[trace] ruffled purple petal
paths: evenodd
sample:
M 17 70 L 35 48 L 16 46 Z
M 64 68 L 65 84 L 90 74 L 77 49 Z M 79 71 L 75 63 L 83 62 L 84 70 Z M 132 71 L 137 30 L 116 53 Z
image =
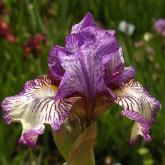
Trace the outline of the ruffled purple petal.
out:
M 9 124 L 12 122 L 19 122 L 21 123 L 23 128 L 21 138 L 20 136 L 19 143 L 27 144 L 33 147 L 36 145 L 37 136 L 43 134 L 44 130 L 44 124 L 50 124 L 53 130 L 57 130 L 66 119 L 71 108 L 73 104 L 78 98 L 58 99 L 55 98 L 57 87 L 54 86 L 49 78 L 45 76 L 46 77 L 41 77 L 34 80 L 29 81 L 25 84 L 24 89 L 20 94 L 14 96 L 8 97 L 3 101 L 1 105 L 3 110 L 3 117 L 7 124 Z
M 117 98 L 116 98 L 115 102 L 124 108 L 124 109 L 121 114 L 135 121 L 135 125 L 133 127 L 131 135 L 131 142 L 134 143 L 137 139 L 138 135 L 139 135 L 143 136 L 144 140 L 149 141 L 151 140 L 151 138 L 149 134 L 149 130 L 151 126 L 155 121 L 156 119 L 156 115 L 159 109 L 160 109 L 160 105 L 159 101 L 149 95 L 149 93 L 143 88 L 141 84 L 132 80 L 130 82 L 125 85 L 122 89 L 115 90 L 114 92 Z

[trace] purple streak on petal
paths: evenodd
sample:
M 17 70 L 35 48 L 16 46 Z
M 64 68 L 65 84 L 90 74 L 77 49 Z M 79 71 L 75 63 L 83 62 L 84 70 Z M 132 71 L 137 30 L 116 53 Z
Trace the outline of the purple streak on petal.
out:
M 134 78 L 135 74 L 135 69 L 132 67 L 126 67 L 125 66 L 124 71 L 121 78 L 124 83 L 125 81 L 125 83 L 129 81 L 130 81 L 130 79 Z
M 20 138 L 18 142 L 20 144 L 25 144 L 31 146 L 33 149 L 36 145 L 36 142 L 38 135 L 42 135 L 44 132 L 44 128 L 45 130 L 44 126 L 45 125 L 41 126 L 40 126 L 36 128 L 31 129 L 26 132 L 23 133 Z
M 120 113 L 122 113 L 122 115 L 130 119 L 135 121 L 140 124 L 142 135 L 145 141 L 151 141 L 151 137 L 149 133 L 150 133 L 150 129 L 152 122 L 151 122 L 147 120 L 142 116 L 138 113 L 134 111 L 128 110 L 124 110 Z M 135 144 L 137 140 L 137 136 L 135 139 L 131 139 L 130 143 L 133 144 Z
M 84 79 L 83 80 L 83 75 L 78 57 L 71 55 L 69 56 L 62 56 L 62 60 L 61 58 L 63 68 L 66 70 L 66 71 L 60 84 L 59 89 L 57 93 L 60 97 L 66 97 L 73 94 L 73 93 L 78 92 L 83 93 L 83 88 L 85 88 Z
M 4 109 L 5 109 L 7 110 L 2 112 L 3 118 L 6 124 L 10 124 L 12 121 L 12 117 L 9 112 L 7 108 L 8 108 L 7 105 L 7 103 L 5 103 L 0 106 Z
M 72 52 L 72 53 L 78 50 L 80 47 L 81 46 L 85 44 L 91 44 L 95 42 L 95 35 L 89 31 L 81 31 L 83 32 L 75 33 L 74 33 L 67 35 L 66 40 L 66 47 L 67 51 Z
M 152 100 L 153 105 L 154 107 L 154 111 L 151 112 L 152 122 L 153 123 L 155 123 L 157 115 L 157 114 L 159 111 L 161 107 L 161 106 L 160 102 L 156 99 L 155 98 L 151 98 Z M 147 93 L 149 96 L 148 92 Z
M 131 80 L 135 75 L 135 71 L 133 67 L 124 67 L 124 61 L 122 51 L 121 47 L 117 52 L 111 54 L 111 56 L 104 58 L 105 68 L 105 81 L 109 88 L 113 89 L 117 87 L 122 88 L 123 85 Z
M 96 42 L 96 37 L 94 33 L 91 31 L 85 30 L 81 32 L 78 33 L 82 36 L 82 37 L 84 41 L 84 43 L 88 43 L 87 44 L 92 42 Z
M 150 123 L 151 125 L 151 122 L 147 121 L 143 116 L 136 112 L 132 110 L 123 110 L 121 113 L 122 115 L 131 119 L 131 120 L 135 120 L 136 122 L 143 123 Z
M 99 33 L 101 33 L 99 39 L 98 37 L 99 44 L 98 48 L 97 53 L 101 55 L 99 56 L 103 56 L 102 57 L 107 55 L 109 58 L 113 55 L 110 54 L 115 53 L 119 50 L 119 45 L 114 35 L 112 35 L 106 31 L 104 30 L 103 30 Z
M 103 61 L 105 65 L 105 81 L 108 86 L 112 88 L 117 85 L 118 86 L 120 82 L 120 80 L 124 71 L 124 62 L 123 55 L 121 47 L 117 52 L 111 54 L 111 56 L 107 56 Z
M 83 43 L 84 45 L 84 41 L 82 37 L 79 33 L 72 33 L 74 34 L 70 34 L 66 36 L 66 46 L 67 50 L 71 52 L 75 52 Z
M 48 64 L 51 75 L 55 75 L 53 76 L 57 78 L 56 79 L 62 80 L 61 79 L 65 71 L 62 67 L 61 64 L 59 57 L 61 55 L 65 54 L 66 52 L 65 48 L 55 45 L 56 46 L 53 46 L 49 52 L 48 60 Z
M 123 88 L 121 87 L 126 83 L 127 83 L 132 79 L 135 77 L 135 69 L 132 67 L 125 67 L 122 73 L 121 74 L 120 78 L 118 80 L 119 84 L 118 82 L 119 88 Z
M 104 69 L 101 62 L 101 56 L 97 55 L 95 51 L 95 45 L 83 45 L 80 49 L 70 56 L 62 56 L 61 60 L 63 68 L 67 71 L 66 72 L 60 84 L 58 93 L 59 93 L 64 96 L 67 96 L 73 94 L 74 92 L 78 92 L 84 95 L 89 98 L 93 97 L 96 95 L 97 91 L 101 90 L 104 83 L 103 78 L 104 73 Z

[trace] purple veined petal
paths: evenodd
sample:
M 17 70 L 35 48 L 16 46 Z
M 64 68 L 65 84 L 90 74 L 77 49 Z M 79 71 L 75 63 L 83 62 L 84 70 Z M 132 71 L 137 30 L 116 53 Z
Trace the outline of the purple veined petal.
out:
M 67 50 L 71 52 L 75 52 L 80 46 L 84 44 L 84 41 L 82 36 L 78 33 L 72 33 L 74 34 L 70 34 L 66 36 L 66 46 Z
M 67 36 L 66 39 L 66 47 L 68 50 L 69 51 L 73 52 L 77 50 L 81 45 L 86 44 L 97 44 L 97 47 L 95 47 L 97 50 L 98 54 L 101 56 L 112 53 L 116 52 L 119 48 L 119 45 L 115 37 L 115 35 L 114 31 L 110 30 L 103 30 L 99 28 L 96 26 L 89 26 L 76 33 L 72 33 Z
M 82 21 L 80 23 L 76 24 L 73 26 L 72 27 L 71 33 L 77 33 L 84 29 L 84 28 L 92 26 L 96 26 L 95 22 L 94 21 L 93 17 L 91 13 L 87 13 L 84 17 Z
M 113 53 L 109 56 L 106 56 L 103 60 L 103 64 L 105 64 L 106 70 L 106 72 L 112 73 L 110 72 L 115 72 L 118 66 L 123 66 L 124 63 L 123 52 L 121 47 L 118 49 L 119 50 Z
M 110 57 L 112 53 L 115 53 L 119 51 L 119 44 L 116 39 L 115 35 L 111 33 L 111 30 L 110 32 L 106 30 L 98 30 L 97 34 L 98 38 L 98 41 L 99 45 L 98 43 L 97 53 L 101 55 L 99 56 L 103 56 L 101 57 L 105 56 L 105 58 L 110 58 L 109 55 Z
M 78 98 L 75 97 L 62 99 L 55 99 L 55 95 L 56 93 L 57 87 L 53 85 L 50 79 L 46 76 L 43 77 L 40 77 L 34 80 L 30 80 L 25 84 L 24 89 L 20 94 L 14 96 L 8 97 L 3 101 L 1 105 L 3 110 L 3 117 L 7 124 L 9 124 L 12 122 L 19 122 L 21 123 L 23 128 L 21 138 L 20 136 L 19 143 L 27 144 L 33 147 L 36 145 L 37 136 L 43 134 L 44 130 L 44 124 L 50 124 L 53 130 L 57 130 L 66 119 L 70 110 L 71 110 L 73 104 Z
M 61 64 L 59 57 L 61 55 L 66 54 L 66 52 L 65 48 L 61 47 L 57 45 L 56 45 L 52 47 L 49 52 L 48 60 L 48 64 L 49 70 L 51 75 L 55 77 L 56 79 L 61 80 L 62 77 L 65 71 L 62 67 Z
M 133 67 L 124 67 L 124 60 L 123 55 L 122 48 L 119 48 L 119 50 L 117 52 L 113 53 L 109 56 L 108 56 L 103 59 L 103 63 L 105 64 L 105 81 L 108 86 L 113 89 L 113 87 L 117 87 L 121 88 L 123 85 L 124 84 L 128 82 L 132 79 L 133 79 L 135 75 L 135 71 Z
M 105 80 L 110 79 L 111 81 L 108 80 L 107 80 L 110 84 L 113 81 L 117 81 L 113 79 L 117 79 L 121 78 L 121 74 L 124 70 L 124 62 L 121 48 L 120 48 L 115 36 L 115 32 L 112 30 L 105 30 L 98 27 L 96 25 L 91 14 L 87 14 L 82 21 L 78 24 L 74 26 L 74 27 L 71 34 L 67 36 L 66 41 L 66 47 L 68 50 L 77 54 L 79 54 L 75 51 L 80 52 L 82 48 L 80 47 L 83 47 L 88 50 L 92 49 L 91 57 L 93 54 L 97 54 L 97 57 L 99 57 L 100 61 L 99 67 L 105 68 L 105 72 L 108 74 L 105 73 Z M 88 58 L 89 53 L 84 53 L 84 51 L 83 50 L 84 57 Z M 68 78 L 68 74 L 66 79 L 66 76 L 64 76 L 66 80 Z M 79 65 L 80 67 L 84 66 L 84 65 Z M 93 60 L 95 60 L 95 57 L 93 57 Z M 86 66 L 88 66 L 88 64 L 85 65 Z M 85 60 L 80 60 L 83 61 Z M 83 71 L 84 73 L 84 68 Z M 90 76 L 91 78 L 91 73 Z
M 122 48 L 118 48 L 120 49 L 116 52 L 111 54 L 110 56 L 106 56 L 103 60 L 103 62 L 105 66 L 105 76 L 104 78 L 107 85 L 111 85 L 112 88 L 113 84 L 114 83 L 118 83 L 121 78 L 122 75 L 124 71 L 124 60 L 123 55 Z
M 129 82 L 129 81 L 135 77 L 135 69 L 132 67 L 125 67 L 122 73 L 121 74 L 120 78 L 118 80 L 118 84 L 119 88 L 122 88 L 124 84 Z
M 101 29 L 97 26 L 91 13 L 88 12 L 84 17 L 82 21 L 79 23 L 72 26 L 71 34 L 76 33 L 85 32 L 89 32 L 95 34 L 98 39 L 99 39 L 103 38 L 103 34 L 105 38 L 105 34 L 106 36 L 107 34 L 113 36 L 115 35 L 115 31 L 113 30 L 105 30 Z
M 133 79 L 135 75 L 135 69 L 132 67 L 125 67 L 121 78 L 121 81 L 125 83 L 129 81 L 127 80 Z
M 61 60 L 62 64 L 63 67 L 66 71 L 64 75 L 62 80 L 61 81 L 58 92 L 57 96 L 60 92 L 60 96 L 63 97 L 69 97 L 67 96 L 74 94 L 72 93 L 78 92 L 83 93 L 83 88 L 85 88 L 84 78 L 83 77 L 83 73 L 81 69 L 81 65 L 79 60 L 78 57 L 78 56 L 73 55 L 67 56 L 61 56 Z
M 84 31 L 77 33 L 73 33 L 66 36 L 66 46 L 65 46 L 67 50 L 67 51 L 72 53 L 78 50 L 82 45 L 86 44 L 90 45 L 88 44 L 93 44 L 95 41 L 95 35 L 90 31 Z
M 151 138 L 149 134 L 149 130 L 151 126 L 155 121 L 156 119 L 156 115 L 159 109 L 160 109 L 160 105 L 159 101 L 149 95 L 149 94 L 142 86 L 139 82 L 134 82 L 136 81 L 132 80 L 130 82 L 125 85 L 122 89 L 115 90 L 114 92 L 117 98 L 116 97 L 115 103 L 116 103 L 123 107 L 124 109 L 121 114 L 135 121 L 135 125 L 133 127 L 131 135 L 131 140 L 130 140 L 133 144 L 137 139 L 138 135 L 139 135 L 143 136 L 144 140 L 149 141 L 151 140 Z
M 85 41 L 84 43 L 90 44 L 88 43 L 94 44 L 92 43 L 93 41 L 96 46 L 97 44 L 97 47 L 95 47 L 97 53 L 101 56 L 109 55 L 109 54 L 117 52 L 119 49 L 119 45 L 116 39 L 115 35 L 115 31 L 111 30 L 102 29 L 97 26 L 87 26 L 87 27 L 76 33 L 71 33 L 74 34 L 78 34 L 82 36 L 82 37 Z
M 74 92 L 78 92 L 85 96 L 89 98 L 94 97 L 97 92 L 101 90 L 104 83 L 103 76 L 104 74 L 104 70 L 103 66 L 101 62 L 102 58 L 97 54 L 96 54 L 94 45 L 83 45 L 79 51 L 76 51 L 75 54 L 68 56 L 61 56 L 61 62 L 63 67 L 66 71 L 62 80 L 59 87 L 58 93 L 64 97 L 68 96 L 74 93 Z
M 143 136 L 144 140 L 147 141 L 151 141 L 150 130 L 151 125 L 152 123 L 148 121 L 142 116 L 138 113 L 134 111 L 127 110 L 123 110 L 121 114 L 126 117 L 132 120 L 136 121 L 133 126 L 132 129 L 131 133 L 130 142 L 132 144 L 136 144 L 137 140 L 137 137 L 140 136 L 138 135 Z

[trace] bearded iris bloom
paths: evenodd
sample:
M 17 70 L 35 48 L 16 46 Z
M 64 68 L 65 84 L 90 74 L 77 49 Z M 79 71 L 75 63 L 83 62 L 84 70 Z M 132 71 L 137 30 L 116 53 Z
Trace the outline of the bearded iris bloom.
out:
M 159 101 L 154 98 L 144 89 L 140 83 L 134 80 L 135 70 L 131 67 L 124 67 L 124 63 L 123 52 L 115 36 L 115 32 L 111 30 L 102 29 L 97 26 L 93 19 L 92 14 L 87 13 L 84 18 L 80 23 L 73 26 L 70 34 L 67 35 L 65 41 L 65 48 L 57 45 L 53 46 L 49 53 L 48 60 L 48 66 L 49 68 L 48 75 L 31 80 L 26 83 L 25 84 L 22 92 L 17 95 L 10 97 L 8 97 L 2 102 L 3 116 L 7 124 L 14 122 L 21 122 L 23 129 L 19 142 L 33 146 L 35 146 L 38 135 L 44 134 L 44 124 L 50 124 L 53 131 L 61 130 L 61 125 L 67 121 L 70 113 L 74 113 L 79 119 L 80 123 L 86 124 L 85 128 L 93 122 L 109 107 L 113 104 L 117 104 L 123 107 L 122 115 L 134 121 L 131 136 L 131 142 L 135 142 L 138 136 L 139 135 L 143 136 L 144 140 L 149 141 L 151 140 L 149 129 L 156 119 L 156 115 L 160 107 Z

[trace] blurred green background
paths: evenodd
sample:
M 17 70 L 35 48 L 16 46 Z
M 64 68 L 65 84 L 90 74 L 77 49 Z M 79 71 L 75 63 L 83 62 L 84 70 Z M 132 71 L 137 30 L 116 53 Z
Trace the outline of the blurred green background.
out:
M 10 43 L 0 37 L 0 101 L 7 96 L 13 95 L 19 92 L 26 81 L 34 78 L 47 72 L 47 59 L 48 51 L 53 44 L 64 44 L 64 37 L 70 30 L 72 25 L 79 22 L 88 11 L 93 13 L 95 19 L 100 26 L 116 30 L 118 39 L 124 51 L 125 62 L 127 66 L 133 65 L 136 69 L 136 79 L 142 83 L 150 92 L 154 96 L 159 99 L 162 105 L 161 111 L 159 112 L 156 124 L 153 126 L 151 131 L 152 139 L 151 143 L 146 143 L 141 138 L 137 145 L 130 145 L 129 140 L 131 129 L 133 122 L 121 116 L 119 107 L 115 107 L 105 113 L 97 122 L 98 128 L 97 142 L 95 148 L 95 153 L 97 165 L 108 165 L 112 164 L 117 165 L 165 165 L 165 114 L 164 110 L 165 100 L 165 39 L 156 33 L 153 27 L 154 21 L 160 18 L 165 18 L 165 0 L 5 0 L 4 3 L 6 9 L 10 14 L 1 17 L 10 24 L 10 28 L 16 38 L 16 43 Z M 5 125 L 1 116 L 0 121 L 0 165 L 45 165 L 50 164 L 61 165 L 64 161 L 56 149 L 52 139 L 51 131 L 48 126 L 44 135 L 39 137 L 37 148 L 31 149 L 26 146 L 21 146 L 16 143 L 21 133 L 21 124 Z M 40 33 L 45 33 L 47 37 L 47 44 L 42 44 L 41 49 L 35 57 L 33 52 L 24 58 L 23 46 L 29 37 Z M 118 30 L 119 23 L 124 20 L 135 25 L 135 32 L 130 36 Z

